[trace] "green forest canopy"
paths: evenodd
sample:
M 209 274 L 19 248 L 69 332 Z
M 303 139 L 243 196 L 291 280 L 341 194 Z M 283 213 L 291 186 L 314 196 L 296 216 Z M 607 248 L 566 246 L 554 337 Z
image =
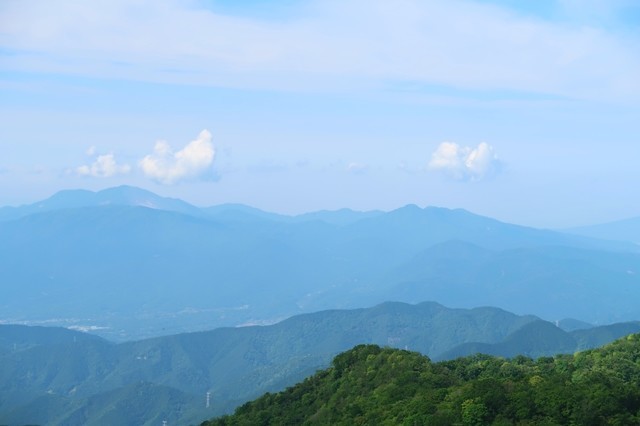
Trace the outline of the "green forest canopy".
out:
M 280 393 L 267 394 L 238 408 L 235 414 L 204 422 L 202 426 L 307 424 L 370 425 L 374 424 L 401 425 L 624 425 L 640 424 L 640 334 L 634 334 L 601 348 L 568 355 L 532 359 L 521 356 L 509 359 L 484 355 L 476 355 L 435 363 L 418 353 L 369 345 L 360 345 L 335 357 L 331 367 Z

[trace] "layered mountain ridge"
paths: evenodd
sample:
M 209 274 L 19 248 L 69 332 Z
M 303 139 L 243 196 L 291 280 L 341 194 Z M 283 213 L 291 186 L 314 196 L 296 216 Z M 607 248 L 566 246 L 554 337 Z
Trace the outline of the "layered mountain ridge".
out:
M 296 314 L 327 309 L 364 307 L 390 300 L 413 303 L 430 299 L 458 307 L 499 306 L 520 314 L 534 314 L 550 321 L 570 317 L 596 325 L 640 318 L 637 301 L 640 297 L 640 253 L 634 244 L 594 239 L 508 224 L 465 211 L 410 205 L 388 212 L 335 211 L 288 217 L 237 205 L 200 208 L 132 187 L 118 187 L 94 193 L 87 191 L 67 191 L 32 205 L 0 211 L 0 269 L 3 281 L 0 322 L 46 324 L 91 329 L 102 336 L 121 341 L 168 334 L 255 323 L 271 323 Z
M 517 355 L 539 356 L 573 352 L 599 346 L 627 334 L 640 331 L 640 322 L 609 325 L 567 332 L 534 316 L 519 316 L 497 308 L 451 309 L 433 302 L 418 304 L 386 303 L 367 309 L 333 310 L 295 316 L 273 325 L 215 329 L 211 331 L 181 334 L 116 344 L 88 334 L 58 328 L 0 325 L 0 423 L 13 424 L 86 425 L 114 424 L 127 425 L 152 425 L 163 419 L 175 424 L 198 423 L 206 418 L 228 412 L 241 403 L 269 391 L 279 391 L 328 366 L 334 355 L 360 344 L 373 344 L 417 351 L 438 361 L 479 351 L 509 357 Z M 206 407 L 206 393 L 210 395 L 210 406 Z

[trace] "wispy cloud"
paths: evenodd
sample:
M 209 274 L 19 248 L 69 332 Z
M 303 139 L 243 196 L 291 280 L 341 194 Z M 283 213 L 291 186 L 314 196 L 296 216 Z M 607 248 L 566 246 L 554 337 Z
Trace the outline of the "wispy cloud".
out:
M 492 146 L 484 142 L 475 147 L 463 146 L 450 142 L 442 142 L 432 155 L 428 165 L 428 169 L 444 173 L 448 177 L 457 180 L 469 180 L 476 181 L 481 180 L 496 173 L 500 169 L 501 163 L 496 154 Z
M 286 162 L 282 160 L 277 160 L 272 158 L 270 159 L 266 159 L 250 164 L 247 168 L 248 171 L 252 173 L 274 173 L 285 172 L 291 169 L 291 165 Z
M 160 141 L 156 142 L 153 153 L 146 156 L 140 161 L 139 165 L 145 175 L 146 176 L 162 184 L 173 184 L 183 180 L 200 178 L 206 175 L 213 163 L 215 155 L 215 150 L 211 141 L 212 137 L 211 133 L 205 129 L 199 133 L 198 137 L 192 141 L 179 151 L 174 152 L 170 146 L 166 141 Z
M 368 168 L 367 164 L 366 164 L 359 162 L 351 162 L 347 165 L 346 170 L 349 172 L 355 174 L 361 174 L 365 172 Z
M 52 1 L 6 1 L 0 8 L 0 47 L 12 53 L 3 57 L 3 67 L 14 70 L 64 73 L 205 85 L 313 90 L 356 88 L 384 87 L 391 82 L 408 82 L 474 90 L 507 90 L 583 98 L 619 98 L 634 99 L 640 96 L 640 55 L 637 49 L 638 37 L 631 32 L 613 32 L 593 24 L 579 24 L 562 21 L 546 21 L 483 2 L 464 0 L 403 0 L 396 2 L 378 0 L 310 1 L 294 15 L 281 20 L 267 20 L 222 14 L 203 7 L 203 3 L 174 0 L 141 0 L 134 2 L 119 0 L 86 3 L 68 0 Z
M 91 164 L 78 167 L 77 166 L 76 173 L 81 176 L 88 176 L 105 178 L 114 176 L 120 174 L 128 174 L 131 170 L 131 166 L 127 164 L 118 164 L 113 153 L 110 154 L 98 155 L 96 159 Z M 95 147 L 91 147 L 87 152 L 87 155 L 94 156 L 96 151 Z

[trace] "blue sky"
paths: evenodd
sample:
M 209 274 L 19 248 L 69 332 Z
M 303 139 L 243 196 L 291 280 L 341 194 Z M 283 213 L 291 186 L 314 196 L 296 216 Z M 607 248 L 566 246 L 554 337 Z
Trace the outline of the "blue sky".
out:
M 61 189 L 82 188 L 95 190 L 122 184 L 134 185 L 204 206 L 234 201 L 285 214 L 343 207 L 390 210 L 409 203 L 462 208 L 510 222 L 543 227 L 561 227 L 601 222 L 640 215 L 638 191 L 640 147 L 640 3 L 630 0 L 463 1 L 459 0 L 206 1 L 152 0 L 79 2 L 17 1 L 0 2 L 0 205 L 17 205 L 42 199 Z

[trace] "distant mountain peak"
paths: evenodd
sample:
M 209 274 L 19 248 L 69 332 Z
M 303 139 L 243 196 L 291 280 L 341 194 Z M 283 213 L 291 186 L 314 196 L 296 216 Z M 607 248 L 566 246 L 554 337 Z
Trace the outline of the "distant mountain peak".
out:
M 183 206 L 188 205 L 186 202 L 179 200 L 160 196 L 150 191 L 132 186 L 125 185 L 117 187 L 109 188 L 93 193 L 99 205 L 108 205 L 113 204 L 120 205 L 139 206 L 151 208 L 173 210 L 172 208 L 167 209 L 167 203 L 178 203 Z
M 4 208 L 0 213 L 0 220 L 9 220 L 16 219 L 36 213 L 40 213 L 58 210 L 91 207 L 118 206 L 144 207 L 175 212 L 197 216 L 203 216 L 202 210 L 188 203 L 178 199 L 163 197 L 145 189 L 128 185 L 122 185 L 97 191 L 93 191 L 81 189 L 69 189 L 58 191 L 47 199 L 31 204 L 13 208 Z
M 158 195 L 148 190 L 141 188 L 133 186 L 127 185 L 119 185 L 121 186 L 112 187 L 101 190 L 96 192 L 96 194 L 112 194 L 127 195 L 144 196 L 159 197 Z
M 405 213 L 403 214 L 410 213 L 418 213 L 423 211 L 423 208 L 415 204 L 408 204 L 401 207 L 391 211 L 388 213 Z
M 415 204 L 407 204 L 407 205 L 391 211 L 386 216 L 403 220 L 409 220 L 415 218 L 431 220 L 448 220 L 458 218 L 480 218 L 493 221 L 493 219 L 483 217 L 470 212 L 464 209 L 452 209 L 444 207 L 434 206 L 427 206 L 423 208 Z
M 592 238 L 598 238 L 610 240 L 627 241 L 632 242 L 636 244 L 640 244 L 640 216 L 621 220 L 593 225 L 574 228 L 565 229 L 564 232 L 580 235 Z
M 478 216 L 470 212 L 467 210 L 460 208 L 451 209 L 451 208 L 430 205 L 423 208 L 415 204 L 408 204 L 392 211 L 389 213 L 402 213 L 425 214 L 447 215 L 456 214 L 464 214 Z

